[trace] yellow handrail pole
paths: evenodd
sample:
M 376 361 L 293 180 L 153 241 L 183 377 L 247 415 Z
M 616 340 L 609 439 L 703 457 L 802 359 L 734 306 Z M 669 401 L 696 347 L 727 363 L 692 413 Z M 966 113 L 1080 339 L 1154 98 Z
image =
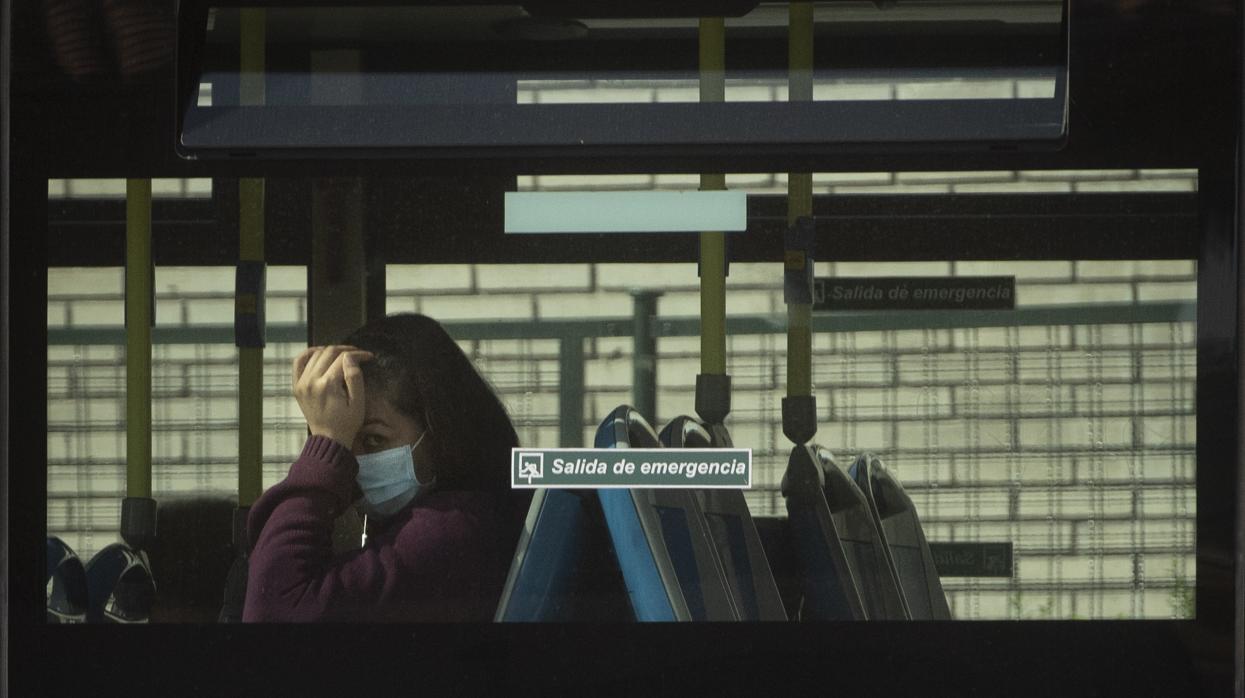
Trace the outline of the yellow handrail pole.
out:
M 695 409 L 700 418 L 713 429 L 721 426 L 730 411 L 730 378 L 727 374 L 725 322 L 725 281 L 727 272 L 726 241 L 723 231 L 706 231 L 700 233 L 699 243 L 700 253 L 701 370 L 696 379 Z M 725 101 L 725 18 L 715 17 L 699 19 L 699 95 L 701 103 L 720 103 Z M 700 191 L 724 191 L 727 187 L 725 173 L 701 173 Z M 729 446 L 724 435 L 724 443 L 716 445 Z
M 262 493 L 263 346 L 239 346 L 239 447 L 238 496 L 239 507 L 249 507 Z M 240 104 L 245 105 L 262 105 L 265 100 L 265 9 L 241 9 L 241 65 Z M 239 183 L 239 259 L 243 262 L 264 262 L 264 182 L 263 178 L 240 178 Z M 246 303 L 263 303 L 262 294 L 237 297 L 238 311 L 255 313 L 263 318 L 263 308 L 246 307 Z
M 701 373 L 721 376 L 726 373 L 725 322 L 725 238 L 723 232 L 701 232 L 700 238 L 701 364 Z M 725 65 L 724 18 L 700 18 L 699 29 L 700 102 L 723 102 L 725 97 Z M 700 191 L 722 191 L 726 189 L 725 174 L 713 173 L 700 175 Z
M 126 258 L 125 281 L 126 371 L 126 494 L 122 501 L 119 527 L 121 538 L 134 549 L 146 549 L 154 540 L 156 533 L 156 503 L 152 496 L 152 328 L 154 313 L 152 250 L 151 179 L 126 179 Z
M 151 436 L 152 418 L 151 395 L 152 312 L 151 199 L 151 179 L 126 179 L 126 258 L 125 283 L 126 366 L 127 498 L 152 498 L 152 457 Z
M 812 101 L 813 31 L 813 3 L 801 2 L 790 4 L 789 75 L 789 101 Z M 787 396 L 804 396 L 812 394 L 811 371 L 811 305 L 802 303 L 788 304 Z M 812 215 L 812 173 L 790 173 L 788 179 L 788 226 L 794 225 L 799 217 Z
M 812 239 L 797 242 L 796 225 L 802 219 L 812 219 L 812 174 L 805 172 L 794 172 L 788 174 L 788 226 L 793 232 L 784 253 L 784 274 L 792 288 L 787 307 L 787 390 L 783 405 L 784 434 L 798 445 L 811 440 L 816 431 L 816 408 L 812 390 L 811 299 L 802 288 L 808 283 L 812 262 Z M 813 97 L 813 47 L 814 29 L 813 4 L 809 2 L 792 2 L 789 11 L 789 102 L 811 101 Z

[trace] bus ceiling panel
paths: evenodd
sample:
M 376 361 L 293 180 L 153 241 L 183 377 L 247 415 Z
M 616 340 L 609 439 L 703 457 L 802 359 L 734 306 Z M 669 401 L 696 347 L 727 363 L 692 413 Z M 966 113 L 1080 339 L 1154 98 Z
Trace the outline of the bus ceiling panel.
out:
M 740 146 L 759 146 L 792 156 L 815 144 L 831 154 L 843 149 L 882 153 L 915 149 L 964 150 L 1060 146 L 1067 128 L 1068 22 L 1066 0 L 1034 0 L 1024 3 L 912 0 L 896 4 L 815 2 L 813 68 L 802 79 L 807 97 L 789 97 L 787 4 L 763 4 L 727 21 L 730 49 L 720 105 L 701 102 L 697 18 L 655 3 L 619 4 L 595 17 L 551 17 L 572 8 L 571 3 L 544 2 L 536 15 L 520 5 L 486 4 L 270 8 L 264 21 L 265 70 L 241 69 L 242 9 L 186 3 L 179 20 L 177 150 L 184 157 L 202 159 L 391 159 L 513 157 L 532 147 L 578 158 L 608 158 L 607 147 L 650 151 L 683 147 L 694 161 Z M 910 41 L 924 49 L 918 61 L 898 48 Z M 993 62 L 984 66 L 973 49 L 986 48 Z M 262 78 L 261 93 L 241 89 Z M 890 60 L 905 55 L 907 66 Z
M 991 148 L 1041 136 L 1054 141 L 1063 132 L 1062 109 L 1036 100 L 998 101 L 965 99 L 952 102 L 914 100 L 900 105 L 887 101 L 860 101 L 837 103 L 756 104 L 747 114 L 730 104 L 669 104 L 660 106 L 635 104 L 581 104 L 571 109 L 550 105 L 521 108 L 437 104 L 419 108 L 417 117 L 409 108 L 390 105 L 323 107 L 302 106 L 218 108 L 214 113 L 193 112 L 186 120 L 181 142 L 184 149 L 225 157 L 270 157 L 288 159 L 314 158 L 323 148 L 352 155 L 373 151 L 378 159 L 419 156 L 419 149 L 471 149 L 480 153 L 536 147 L 651 147 L 674 144 L 723 150 L 758 141 L 756 123 L 768 124 L 775 130 L 763 137 L 775 146 L 801 150 L 822 144 L 851 144 L 859 150 L 887 150 L 936 142 L 970 147 L 980 138 Z M 409 126 L 414 115 L 418 128 Z
M 1059 150 L 1026 150 L 1004 143 L 995 150 L 948 151 L 946 144 L 924 147 L 917 143 L 902 152 L 881 152 L 866 145 L 821 144 L 801 149 L 763 144 L 738 144 L 727 149 L 678 147 L 521 148 L 508 152 L 462 148 L 455 153 L 428 151 L 420 161 L 397 154 L 391 161 L 354 158 L 279 161 L 248 158 L 186 161 L 175 154 L 177 112 L 172 75 L 155 84 L 94 88 L 62 80 L 43 83 L 15 74 L 14 131 L 18 143 L 40 154 L 34 162 L 46 177 L 379 175 L 468 174 L 482 170 L 520 174 L 722 171 L 730 172 L 1050 169 L 1231 166 L 1231 139 L 1235 138 L 1237 35 L 1234 14 L 1224 17 L 1219 0 L 1190 0 L 1175 8 L 1159 2 L 1128 13 L 1111 3 L 1072 3 L 1068 130 L 1067 143 Z M 914 37 L 892 52 L 896 65 L 918 65 L 932 42 Z M 992 56 L 1006 48 L 1005 41 L 986 51 L 984 40 L 966 44 L 964 55 Z M 870 56 L 867 42 L 852 53 Z
M 1192 193 L 1111 194 L 837 195 L 815 198 L 820 261 L 991 259 L 1178 259 L 1196 257 L 1198 246 L 1197 195 Z M 457 179 L 441 181 L 382 179 L 368 187 L 367 230 L 378 238 L 380 252 L 388 263 L 694 262 L 698 257 L 694 234 L 527 235 L 510 237 L 502 233 L 501 184 Z M 229 216 L 228 194 L 220 201 L 154 202 L 153 256 L 159 265 L 230 265 L 237 261 L 237 215 Z M 53 200 L 48 208 L 48 266 L 117 266 L 124 260 L 124 204 L 123 200 Z M 266 195 L 266 253 L 270 264 L 306 264 L 310 253 L 309 230 L 310 189 L 305 179 L 269 179 Z M 750 196 L 748 231 L 728 237 L 728 255 L 733 262 L 781 261 L 786 204 L 782 195 Z M 216 190 L 229 192 L 223 182 Z

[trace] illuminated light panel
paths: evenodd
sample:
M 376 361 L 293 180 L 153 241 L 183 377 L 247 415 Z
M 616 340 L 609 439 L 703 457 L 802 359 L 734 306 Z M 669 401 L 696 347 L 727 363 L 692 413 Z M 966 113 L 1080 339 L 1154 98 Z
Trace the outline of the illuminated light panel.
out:
M 747 226 L 747 196 L 741 191 L 626 191 L 579 192 L 506 192 L 504 230 L 507 234 L 566 233 L 698 232 L 702 231 L 731 232 L 744 231 Z

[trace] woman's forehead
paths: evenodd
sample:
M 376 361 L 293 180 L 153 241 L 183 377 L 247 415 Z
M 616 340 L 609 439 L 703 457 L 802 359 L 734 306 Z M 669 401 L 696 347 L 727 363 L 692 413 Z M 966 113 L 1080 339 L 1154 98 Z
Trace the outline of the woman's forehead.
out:
M 412 424 L 419 426 L 421 421 L 401 412 L 386 392 L 379 390 L 369 390 L 365 395 L 365 423 L 378 422 L 396 428 L 400 428 Z
M 398 411 L 384 391 L 376 390 L 368 390 L 365 395 L 365 414 L 368 419 L 384 419 L 391 422 L 391 419 L 386 419 L 398 416 Z

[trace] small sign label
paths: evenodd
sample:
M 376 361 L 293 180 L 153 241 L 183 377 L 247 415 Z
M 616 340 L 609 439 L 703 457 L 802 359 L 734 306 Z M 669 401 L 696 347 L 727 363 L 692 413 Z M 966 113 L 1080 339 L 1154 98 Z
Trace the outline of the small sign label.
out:
M 884 277 L 862 278 L 823 277 L 814 280 L 813 310 L 928 310 L 1015 309 L 1015 277 L 992 276 L 988 277 Z
M 940 577 L 994 577 L 1009 578 L 1013 576 L 1013 559 L 1012 542 L 998 542 L 996 543 L 929 543 L 930 551 Z
M 536 449 L 514 448 L 512 452 L 512 488 L 710 488 L 747 489 L 751 487 L 751 449 Z

